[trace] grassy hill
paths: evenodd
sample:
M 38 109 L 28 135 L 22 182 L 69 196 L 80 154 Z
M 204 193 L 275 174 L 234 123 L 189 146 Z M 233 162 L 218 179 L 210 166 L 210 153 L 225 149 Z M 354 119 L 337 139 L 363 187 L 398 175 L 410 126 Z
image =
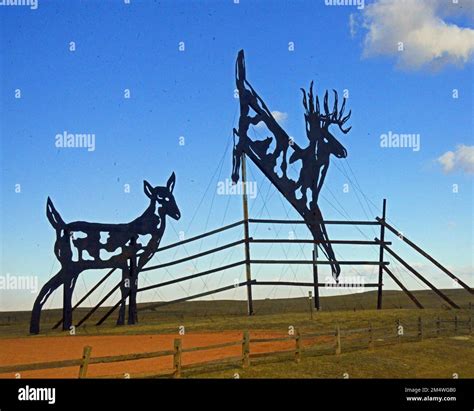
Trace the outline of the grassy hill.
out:
M 310 316 L 310 307 L 308 298 L 292 298 L 290 299 L 270 299 L 254 301 L 255 315 L 249 319 L 246 315 L 247 305 L 246 301 L 224 300 L 189 301 L 148 310 L 146 304 L 139 304 L 139 325 L 125 328 L 121 331 L 115 325 L 117 313 L 112 314 L 102 327 L 94 327 L 95 322 L 104 315 L 108 308 L 103 306 L 87 321 L 81 332 L 137 332 L 144 330 L 149 326 L 156 330 L 175 329 L 176 324 L 186 323 L 195 328 L 217 329 L 247 327 L 264 327 L 278 323 L 286 324 L 290 321 L 307 320 Z M 383 313 L 375 310 L 376 302 L 376 291 L 340 296 L 321 297 L 322 312 L 314 313 L 315 318 L 324 318 L 331 323 L 355 316 L 366 321 L 376 318 Z M 426 310 L 418 310 L 402 291 L 384 291 L 384 311 L 392 312 L 399 316 L 404 312 L 412 318 L 418 311 L 421 316 L 427 313 L 439 313 L 453 316 L 457 311 L 452 309 L 432 291 L 413 291 L 416 296 L 424 306 Z M 30 312 L 0 312 L 0 336 L 27 335 Z M 465 310 L 474 307 L 474 298 L 466 290 L 442 290 L 448 296 Z M 50 334 L 52 325 L 61 318 L 61 309 L 44 310 L 42 317 L 42 332 Z M 77 309 L 74 313 L 74 319 L 78 322 L 90 309 L 86 307 Z

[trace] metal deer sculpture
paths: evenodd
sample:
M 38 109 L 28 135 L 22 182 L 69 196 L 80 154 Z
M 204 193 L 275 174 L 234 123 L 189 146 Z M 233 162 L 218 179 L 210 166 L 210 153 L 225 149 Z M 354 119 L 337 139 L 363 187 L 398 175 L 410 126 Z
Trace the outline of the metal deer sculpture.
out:
M 59 286 L 63 285 L 63 329 L 68 330 L 72 324 L 72 307 L 71 300 L 77 278 L 81 272 L 91 269 L 117 268 L 122 270 L 121 294 L 122 298 L 117 324 L 123 324 L 125 316 L 125 302 L 129 296 L 129 315 L 128 322 L 132 324 L 137 321 L 136 306 L 136 294 L 139 272 L 153 256 L 159 245 L 166 226 L 166 215 L 178 221 L 180 213 L 174 198 L 175 175 L 173 172 L 166 185 L 154 187 L 144 180 L 144 192 L 150 200 L 150 204 L 142 215 L 129 223 L 119 224 L 107 224 L 78 221 L 65 223 L 48 196 L 46 211 L 47 217 L 56 232 L 55 254 L 61 265 L 61 269 L 43 286 L 34 304 L 30 325 L 30 333 L 39 333 L 41 310 L 48 298 Z M 134 261 L 136 265 L 131 271 L 129 261 Z
M 329 168 L 331 154 L 339 158 L 345 158 L 348 152 L 329 130 L 329 126 L 336 125 L 346 135 L 351 128 L 342 128 L 350 117 L 351 112 L 344 116 L 346 100 L 344 97 L 340 110 L 338 106 L 338 94 L 334 89 L 334 107 L 329 109 L 327 90 L 324 97 L 322 112 L 318 96 L 314 96 L 312 82 L 308 92 L 302 89 L 306 134 L 308 141 L 307 147 L 302 148 L 292 140 L 278 123 L 265 103 L 246 78 L 244 53 L 242 49 L 238 54 L 236 65 L 236 83 L 239 94 L 240 114 L 238 130 L 234 129 L 234 140 L 237 136 L 238 142 L 234 142 L 232 179 L 235 184 L 239 179 L 241 157 L 244 152 L 300 214 L 306 223 L 315 241 L 319 241 L 319 246 L 330 263 L 332 273 L 337 282 L 341 270 L 333 251 L 318 203 L 318 198 Z M 261 121 L 274 136 L 261 140 L 252 140 L 248 135 L 250 125 L 258 125 Z M 292 150 L 288 163 L 302 162 L 297 182 L 287 176 L 288 150 Z M 276 172 L 277 160 L 281 157 L 280 173 Z M 270 150 L 274 138 L 275 148 Z

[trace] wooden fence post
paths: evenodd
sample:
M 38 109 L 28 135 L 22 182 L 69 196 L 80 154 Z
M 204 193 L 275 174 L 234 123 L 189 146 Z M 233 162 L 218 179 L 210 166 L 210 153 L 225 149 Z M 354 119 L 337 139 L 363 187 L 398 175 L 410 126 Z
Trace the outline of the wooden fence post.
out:
M 369 329 L 368 327 L 369 337 L 368 348 L 369 350 L 373 350 L 374 348 L 374 344 L 373 331 L 372 324 L 373 323 L 369 322 Z
M 468 319 L 469 325 L 469 334 L 472 334 L 472 316 L 469 316 L 469 321 Z
M 298 363 L 301 361 L 301 354 L 302 348 L 301 350 L 302 344 L 300 331 L 297 327 L 295 334 L 295 362 Z
M 397 341 L 399 343 L 401 343 L 401 335 L 400 330 L 401 324 L 400 319 L 397 319 L 396 324 Z
M 335 354 L 337 355 L 341 354 L 341 341 L 340 330 L 339 325 L 336 326 L 335 341 L 336 345 L 335 350 Z
M 437 318 L 436 325 L 437 329 L 436 327 L 436 333 L 437 337 L 439 337 L 441 332 L 441 321 L 439 315 Z
M 455 315 L 454 320 L 454 329 L 456 335 L 458 332 L 458 317 L 459 316 Z
M 181 362 L 182 346 L 181 339 L 174 339 L 174 346 L 173 363 L 174 371 L 173 378 L 180 378 L 181 376 Z
M 245 368 L 250 366 L 250 339 L 248 330 L 243 332 L 242 349 L 242 368 Z
M 83 352 L 82 361 L 80 365 L 79 374 L 78 378 L 86 378 L 87 371 L 91 353 L 92 347 L 88 346 L 84 346 Z
M 421 316 L 419 317 L 418 318 L 418 336 L 420 341 L 424 340 L 423 339 L 423 324 Z

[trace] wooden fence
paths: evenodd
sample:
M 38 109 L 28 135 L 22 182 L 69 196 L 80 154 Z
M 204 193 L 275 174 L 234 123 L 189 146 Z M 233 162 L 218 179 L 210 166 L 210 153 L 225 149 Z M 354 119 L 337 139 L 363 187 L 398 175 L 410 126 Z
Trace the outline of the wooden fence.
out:
M 372 350 L 381 346 L 406 342 L 421 341 L 426 338 L 435 338 L 445 335 L 472 334 L 472 317 L 462 320 L 456 316 L 452 319 L 442 319 L 438 317 L 433 320 L 427 321 L 420 317 L 415 321 L 403 321 L 397 320 L 395 326 L 373 327 L 371 323 L 366 328 L 355 328 L 341 329 L 339 325 L 335 326 L 333 333 L 324 332 L 314 333 L 303 333 L 296 327 L 291 335 L 273 338 L 251 338 L 249 331 L 244 331 L 240 340 L 212 345 L 183 348 L 181 338 L 175 338 L 172 350 L 119 355 L 115 356 L 91 357 L 92 347 L 88 346 L 84 347 L 82 358 L 49 362 L 2 366 L 0 368 L 0 374 L 11 373 L 19 373 L 24 371 L 52 369 L 79 366 L 78 378 L 87 378 L 88 369 L 89 365 L 96 364 L 112 363 L 173 356 L 173 369 L 162 373 L 135 374 L 133 378 L 156 378 L 163 377 L 180 378 L 183 374 L 201 372 L 208 372 L 218 370 L 224 367 L 234 367 L 248 368 L 256 359 L 267 358 L 273 361 L 277 357 L 290 357 L 298 364 L 305 356 L 313 356 L 333 354 L 338 355 L 344 352 L 366 349 Z M 241 355 L 184 365 L 182 361 L 182 353 L 206 351 L 241 345 Z M 261 352 L 251 352 L 251 344 L 291 342 L 293 347 L 289 349 Z M 95 377 L 98 378 L 130 378 L 130 374 Z

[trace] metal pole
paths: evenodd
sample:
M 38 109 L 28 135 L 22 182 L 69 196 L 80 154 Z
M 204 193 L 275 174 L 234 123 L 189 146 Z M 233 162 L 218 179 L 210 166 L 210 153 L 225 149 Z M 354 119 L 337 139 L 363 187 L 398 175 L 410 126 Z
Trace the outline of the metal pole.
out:
M 382 222 L 384 226 L 396 235 L 404 242 L 414 249 L 419 253 L 426 258 L 459 284 L 469 292 L 474 295 L 474 289 L 470 287 L 464 282 L 448 270 L 430 255 L 423 250 L 399 232 L 396 229 L 386 222 Z M 377 222 L 381 222 L 381 218 L 376 218 Z
M 377 308 L 378 310 L 382 309 L 382 287 L 383 277 L 383 253 L 384 249 L 381 243 L 379 254 L 379 261 L 380 263 L 379 268 L 378 287 Z M 382 220 L 385 224 L 386 214 L 386 199 L 383 199 Z M 380 240 L 383 244 L 384 238 L 385 226 L 381 223 L 380 234 Z
M 242 179 L 242 194 L 243 204 L 244 226 L 245 250 L 247 290 L 248 308 L 248 315 L 250 316 L 254 314 L 253 307 L 252 290 L 250 280 L 251 282 L 251 267 L 250 260 L 249 229 L 249 224 L 248 203 L 246 181 L 246 156 L 244 152 L 242 155 L 241 169 Z
M 423 306 L 418 300 L 401 282 L 392 272 L 388 267 L 384 266 L 383 268 L 384 270 L 394 281 L 407 295 L 415 304 L 418 308 L 422 309 L 424 308 Z
M 446 301 L 452 308 L 460 309 L 460 307 L 455 303 L 446 295 L 437 288 L 428 280 L 417 271 L 408 263 L 404 260 L 390 248 L 383 244 L 384 249 L 398 261 L 407 269 L 418 278 L 431 288 L 435 293 Z
M 320 309 L 319 286 L 318 273 L 318 264 L 316 264 L 318 260 L 318 251 L 317 244 L 314 244 L 313 253 L 313 262 L 316 262 L 313 265 L 314 294 L 315 306 L 316 310 L 319 311 Z

